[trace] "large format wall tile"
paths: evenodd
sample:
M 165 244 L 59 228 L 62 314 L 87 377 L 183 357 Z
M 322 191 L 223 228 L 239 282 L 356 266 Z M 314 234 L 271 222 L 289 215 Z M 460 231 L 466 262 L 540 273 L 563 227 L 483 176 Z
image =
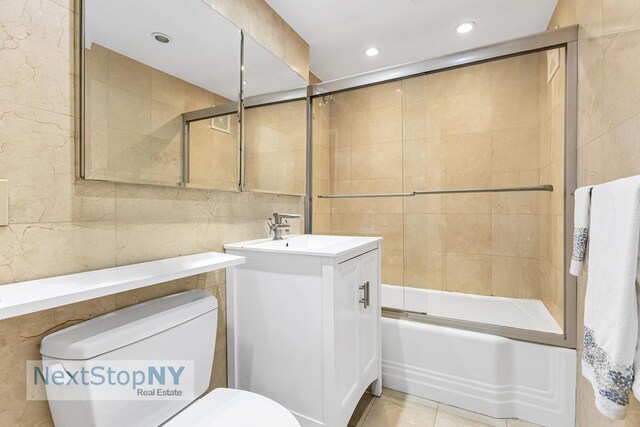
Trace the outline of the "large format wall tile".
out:
M 484 213 L 491 213 L 491 193 L 461 193 L 457 194 L 449 194 L 444 196 L 445 210 L 448 213 L 473 213 L 477 214 Z M 491 188 L 492 184 L 491 171 L 485 171 L 473 173 L 449 174 L 445 175 L 444 186 L 447 189 L 463 189 L 486 188 Z
M 265 220 L 275 212 L 303 212 L 303 198 L 203 190 L 169 188 L 75 180 L 74 122 L 73 5 L 72 0 L 0 0 L 2 14 L 0 59 L 3 69 L 0 78 L 0 179 L 9 179 L 10 226 L 0 228 L 0 280 L 2 284 L 116 266 L 163 257 L 222 249 L 224 243 L 258 238 L 267 236 Z M 39 345 L 42 337 L 58 329 L 135 303 L 189 289 L 202 288 L 219 299 L 219 319 L 212 387 L 226 386 L 226 352 L 224 272 L 217 272 L 0 321 L 0 424 L 15 426 L 52 426 L 47 402 L 26 401 L 26 361 L 39 359 Z M 139 116 L 149 117 L 142 130 L 149 133 L 151 175 L 165 176 L 176 167 L 176 128 L 171 119 L 179 110 L 203 108 L 223 101 L 212 94 L 159 72 L 142 70 L 139 65 L 116 57 L 110 65 L 108 51 L 95 46 L 87 64 L 93 78 L 86 87 L 97 100 L 108 101 L 110 77 L 114 80 L 113 93 L 128 99 L 135 110 L 110 111 L 121 132 L 137 133 Z M 96 125 L 87 129 L 93 142 L 102 142 L 90 146 L 88 162 L 105 177 L 109 158 L 109 111 L 107 102 L 94 102 L 86 112 Z M 303 76 L 308 69 L 308 46 L 287 27 L 281 50 L 296 63 Z M 210 143 L 226 154 L 233 151 L 224 140 L 211 138 Z M 115 154 L 138 159 L 130 148 L 123 144 Z M 292 221 L 294 233 L 301 230 L 303 221 Z M 236 17 L 248 15 L 246 8 L 238 7 Z M 225 163 L 235 164 L 235 158 Z
M 73 39 L 72 26 L 73 16 L 70 10 L 49 0 L 3 0 L 0 5 L 2 11 L 2 48 L 0 48 L 0 61 L 3 65 L 3 71 L 0 75 L 0 100 L 68 115 L 73 115 Z
M 445 170 L 447 174 L 479 173 L 492 171 L 492 136 L 490 131 L 485 132 L 471 132 L 454 135 L 446 135 L 445 146 Z
M 113 222 L 61 222 L 53 223 L 16 224 L 0 228 L 0 268 L 1 282 L 6 283 L 74 273 L 93 269 L 109 267 L 115 265 L 115 226 Z
M 558 262 L 542 259 L 541 250 L 557 257 L 561 231 L 551 214 L 562 216 L 562 182 L 563 136 L 563 86 L 556 82 L 563 77 L 564 69 L 559 70 L 558 77 L 547 84 L 545 53 L 522 56 L 332 95 L 328 103 L 329 113 L 322 122 L 314 121 L 315 133 L 329 134 L 330 156 L 330 189 L 333 194 L 406 192 L 426 190 L 525 186 L 552 183 L 559 189 L 553 196 L 536 193 L 515 193 L 430 195 L 405 198 L 335 199 L 330 201 L 330 232 L 335 234 L 381 235 L 395 240 L 383 242 L 383 281 L 392 284 L 493 295 L 543 299 L 556 313 L 562 304 L 560 291 L 545 288 L 557 285 Z M 378 222 L 391 213 L 403 216 L 392 229 Z
M 447 253 L 447 291 L 459 292 L 482 295 L 492 295 L 492 257 L 488 255 L 467 254 L 459 253 Z
M 445 73 L 445 78 L 446 92 L 447 96 L 455 96 L 463 94 L 485 91 L 490 91 L 492 87 L 492 64 L 488 63 L 470 67 L 464 67 L 450 71 Z
M 640 87 L 637 70 L 637 51 L 640 44 L 640 2 L 633 0 L 560 0 L 550 24 L 551 28 L 556 25 L 563 26 L 578 23 L 580 27 L 579 34 L 578 161 L 578 186 L 597 184 L 629 176 L 640 174 L 640 142 L 637 137 L 638 98 Z M 630 410 L 625 421 L 616 421 L 605 418 L 596 410 L 592 386 L 582 377 L 578 363 L 576 425 L 582 427 L 603 426 L 628 426 L 640 424 L 640 405 L 635 398 L 631 398 Z M 582 349 L 584 304 L 587 276 L 583 275 L 578 280 L 578 348 Z M 578 351 L 578 362 L 583 354 Z M 561 265 L 556 271 L 564 271 Z
M 0 328 L 0 374 L 4 379 L 0 384 L 0 415 L 3 425 L 12 426 L 53 426 L 47 401 L 26 401 L 26 360 L 39 360 L 39 342 L 43 336 L 56 328 L 53 309 L 26 316 L 22 316 L 2 321 Z
M 458 95 L 447 96 L 446 101 L 446 131 L 447 135 L 453 135 L 487 131 L 491 130 L 492 122 L 492 95 L 491 91 L 466 93 Z
M 481 254 L 488 255 L 492 254 L 491 240 L 492 232 L 491 228 L 492 218 L 491 214 L 446 214 L 447 228 L 447 236 L 446 245 L 448 252 L 452 252 L 470 254 Z
M 91 185 L 76 184 L 73 164 L 74 160 L 73 121 L 70 116 L 0 101 L 0 140 L 0 178 L 9 180 L 9 195 L 11 202 L 9 213 L 11 223 L 63 222 L 76 221 L 112 220 L 114 213 L 113 197 L 114 185 L 107 183 L 98 183 Z

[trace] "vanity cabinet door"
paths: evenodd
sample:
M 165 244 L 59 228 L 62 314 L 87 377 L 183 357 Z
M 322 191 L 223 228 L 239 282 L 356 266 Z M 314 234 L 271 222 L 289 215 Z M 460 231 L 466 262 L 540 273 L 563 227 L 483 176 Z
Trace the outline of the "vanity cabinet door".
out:
M 380 308 L 378 298 L 378 289 L 379 283 L 378 274 L 378 250 L 364 254 L 360 258 L 360 285 L 359 283 L 360 298 L 365 300 L 359 304 L 359 314 L 361 374 L 361 381 L 368 381 L 372 376 L 377 367 L 378 357 L 378 341 L 379 337 L 378 322 Z
M 358 336 L 359 320 L 358 309 L 359 301 L 357 288 L 359 281 L 360 257 L 340 263 L 337 270 L 337 279 L 334 286 L 334 321 L 335 345 L 334 349 L 335 359 L 335 382 L 337 389 L 336 402 L 342 415 L 354 399 L 360 398 L 357 395 L 361 381 L 359 369 L 359 345 L 360 341 Z

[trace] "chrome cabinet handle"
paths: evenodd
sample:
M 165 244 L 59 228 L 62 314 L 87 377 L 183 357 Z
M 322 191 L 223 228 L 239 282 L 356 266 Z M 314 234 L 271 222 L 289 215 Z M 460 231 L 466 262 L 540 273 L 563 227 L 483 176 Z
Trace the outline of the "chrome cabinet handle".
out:
M 358 301 L 363 304 L 364 308 L 366 308 L 371 305 L 370 304 L 370 282 L 368 281 L 358 288 L 364 292 L 363 298 Z
M 370 282 L 368 281 L 366 282 L 365 283 L 365 297 L 366 303 L 365 308 L 369 307 L 370 305 Z

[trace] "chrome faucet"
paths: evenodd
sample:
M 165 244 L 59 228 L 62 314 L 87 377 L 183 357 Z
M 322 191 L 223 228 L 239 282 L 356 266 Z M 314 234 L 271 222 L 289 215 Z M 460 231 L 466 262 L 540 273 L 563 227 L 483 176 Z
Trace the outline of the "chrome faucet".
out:
M 273 213 L 273 222 L 271 222 L 271 218 L 267 221 L 270 231 L 274 233 L 274 237 L 273 240 L 283 240 L 282 233 L 284 229 L 287 233 L 290 226 L 285 219 L 300 218 L 300 214 L 277 213 Z

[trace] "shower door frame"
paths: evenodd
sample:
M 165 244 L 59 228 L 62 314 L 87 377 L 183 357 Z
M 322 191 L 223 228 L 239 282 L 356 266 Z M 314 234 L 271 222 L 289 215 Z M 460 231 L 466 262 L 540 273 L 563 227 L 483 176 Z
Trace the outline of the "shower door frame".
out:
M 565 61 L 565 136 L 564 159 L 564 290 L 564 334 L 557 334 L 434 316 L 426 314 L 383 307 L 383 314 L 388 317 L 401 318 L 438 325 L 492 334 L 519 340 L 575 349 L 577 326 L 577 278 L 568 274 L 572 251 L 574 203 L 572 195 L 577 185 L 577 112 L 578 56 L 578 25 L 573 25 L 549 31 L 423 61 L 396 66 L 340 79 L 320 83 L 303 88 L 264 95 L 246 100 L 246 105 L 263 105 L 307 99 L 307 125 L 306 184 L 304 230 L 307 235 L 313 233 L 313 139 L 313 100 L 323 96 L 449 70 L 564 47 Z
M 315 98 L 337 93 L 467 66 L 564 47 L 565 61 L 565 123 L 564 178 L 564 323 L 563 334 L 556 334 L 483 323 L 440 317 L 403 310 L 383 308 L 384 316 L 402 318 L 444 326 L 492 334 L 514 339 L 575 349 L 576 345 L 577 319 L 577 279 L 568 272 L 572 250 L 574 200 L 571 194 L 575 191 L 577 183 L 577 126 L 578 26 L 570 26 L 554 30 L 424 61 L 398 66 L 309 86 L 307 90 L 308 109 L 307 130 L 307 189 L 305 201 L 305 233 L 312 233 L 313 191 L 312 184 L 313 180 L 312 157 L 313 102 Z

